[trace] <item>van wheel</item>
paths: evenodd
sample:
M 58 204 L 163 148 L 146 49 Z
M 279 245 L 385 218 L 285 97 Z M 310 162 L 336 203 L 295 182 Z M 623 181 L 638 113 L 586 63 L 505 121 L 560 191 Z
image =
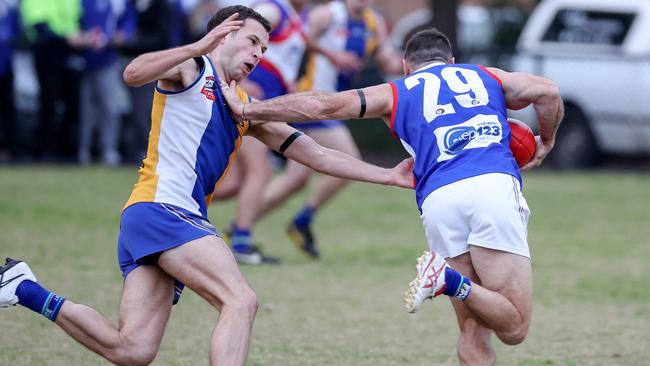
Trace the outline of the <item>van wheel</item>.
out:
M 548 158 L 549 162 L 554 168 L 562 170 L 582 169 L 596 166 L 602 160 L 601 153 L 589 128 L 586 117 L 579 109 L 574 106 L 568 105 L 565 114 L 565 118 L 561 124 L 557 133 L 555 146 Z

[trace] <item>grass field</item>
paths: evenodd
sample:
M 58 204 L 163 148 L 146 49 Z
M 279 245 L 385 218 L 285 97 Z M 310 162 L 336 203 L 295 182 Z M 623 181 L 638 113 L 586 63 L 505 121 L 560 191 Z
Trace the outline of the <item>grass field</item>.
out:
M 319 215 L 315 232 L 323 245 L 324 260 L 312 262 L 293 249 L 283 233 L 286 219 L 301 203 L 296 199 L 258 225 L 255 238 L 268 252 L 284 258 L 283 266 L 242 268 L 258 295 L 262 304 L 254 329 L 248 365 L 455 365 L 456 323 L 447 299 L 429 301 L 417 315 L 408 314 L 402 309 L 401 294 L 415 273 L 415 260 L 426 246 L 412 191 L 354 183 Z M 534 314 L 529 338 L 521 346 L 509 347 L 497 343 L 498 365 L 650 365 L 650 205 L 650 175 L 593 173 L 562 175 L 545 172 L 525 175 L 525 193 L 532 211 L 529 233 L 535 276 Z M 41 283 L 62 295 L 94 307 L 116 321 L 121 279 L 115 258 L 119 213 L 136 179 L 135 169 L 104 170 L 99 168 L 1 167 L 0 172 L 0 255 L 27 259 Z M 31 312 L 19 307 L 0 313 L 0 365 L 99 365 L 108 364 L 70 339 L 55 325 Z M 207 365 L 207 340 L 218 313 L 188 290 L 175 308 L 155 365 Z M 232 202 L 211 207 L 211 221 L 223 229 L 234 215 Z

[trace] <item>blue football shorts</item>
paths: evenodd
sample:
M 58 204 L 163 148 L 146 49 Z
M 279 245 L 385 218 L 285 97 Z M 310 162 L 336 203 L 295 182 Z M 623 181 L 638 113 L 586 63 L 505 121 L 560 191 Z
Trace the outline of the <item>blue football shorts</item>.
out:
M 204 218 L 174 205 L 150 202 L 140 202 L 126 208 L 121 215 L 119 236 L 117 246 L 117 253 L 118 261 L 124 280 L 131 271 L 142 265 L 156 265 L 160 255 L 164 252 L 199 238 L 209 235 L 220 236 L 216 229 Z M 178 302 L 184 286 L 180 281 L 175 280 L 175 294 L 174 303 Z

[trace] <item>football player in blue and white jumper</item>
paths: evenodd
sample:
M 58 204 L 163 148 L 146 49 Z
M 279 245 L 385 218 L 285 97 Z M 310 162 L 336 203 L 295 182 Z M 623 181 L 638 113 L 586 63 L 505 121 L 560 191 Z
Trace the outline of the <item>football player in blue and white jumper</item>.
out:
M 433 28 L 415 34 L 407 44 L 403 64 L 404 78 L 367 88 L 334 93 L 312 91 L 245 105 L 230 92 L 226 97 L 233 111 L 241 111 L 247 118 L 293 121 L 363 118 L 382 118 L 414 159 L 416 199 L 421 215 L 429 248 L 417 261 L 418 274 L 405 293 L 406 309 L 416 313 L 424 300 L 444 294 L 451 297 L 460 329 L 458 353 L 462 365 L 494 365 L 496 357 L 490 338 L 493 333 L 507 345 L 521 344 L 527 334 L 531 318 L 532 290 L 532 274 L 527 235 L 529 209 L 521 192 L 521 174 L 509 147 L 510 131 L 507 119 L 507 108 L 518 110 L 532 104 L 536 112 L 539 128 L 535 156 L 523 169 L 539 165 L 554 146 L 556 132 L 564 113 L 558 87 L 549 79 L 525 73 L 513 73 L 472 64 L 455 64 L 448 38 Z

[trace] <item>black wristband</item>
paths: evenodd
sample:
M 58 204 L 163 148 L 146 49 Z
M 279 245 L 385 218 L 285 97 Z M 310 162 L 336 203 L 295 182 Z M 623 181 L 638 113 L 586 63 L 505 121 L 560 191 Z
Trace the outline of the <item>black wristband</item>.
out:
M 364 92 L 360 89 L 357 89 L 357 92 L 359 96 L 360 102 L 360 111 L 358 119 L 359 118 L 363 118 L 364 114 L 365 116 L 366 108 L 366 100 Z
M 299 137 L 304 134 L 302 133 L 304 132 L 296 131 L 289 136 L 288 136 L 286 140 L 282 143 L 279 149 L 279 153 L 284 154 L 284 153 L 289 146 Z

